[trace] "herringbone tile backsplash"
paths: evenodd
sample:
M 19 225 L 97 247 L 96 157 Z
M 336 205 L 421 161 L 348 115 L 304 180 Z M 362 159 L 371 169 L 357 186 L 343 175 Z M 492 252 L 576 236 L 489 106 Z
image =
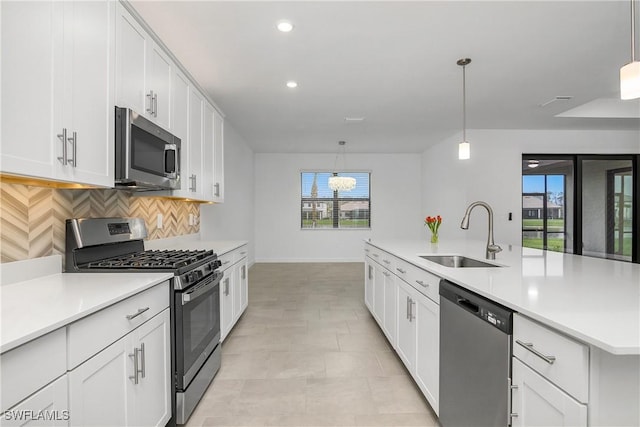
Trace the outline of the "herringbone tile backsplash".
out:
M 0 182 L 0 263 L 64 253 L 65 243 L 65 219 L 78 217 L 142 217 L 145 221 L 149 235 L 148 239 L 157 239 L 195 233 L 199 232 L 199 225 L 188 226 L 189 213 L 199 218 L 199 204 L 175 200 L 146 197 L 133 197 L 127 192 L 109 189 L 103 190 L 66 190 L 36 187 Z M 157 229 L 157 213 L 163 214 L 163 229 Z

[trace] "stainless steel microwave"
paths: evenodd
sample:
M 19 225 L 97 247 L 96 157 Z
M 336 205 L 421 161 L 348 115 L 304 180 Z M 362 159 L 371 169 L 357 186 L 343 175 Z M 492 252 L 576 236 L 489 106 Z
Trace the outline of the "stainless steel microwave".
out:
M 181 145 L 180 139 L 170 133 L 131 109 L 115 107 L 115 118 L 115 183 L 117 187 L 126 188 L 133 191 L 148 190 L 171 190 L 180 188 L 180 167 Z

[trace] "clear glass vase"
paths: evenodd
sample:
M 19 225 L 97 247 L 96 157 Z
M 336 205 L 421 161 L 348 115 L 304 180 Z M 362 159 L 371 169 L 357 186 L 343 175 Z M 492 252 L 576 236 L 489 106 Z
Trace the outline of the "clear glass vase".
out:
M 438 233 L 432 233 L 431 236 L 430 242 L 436 244 L 434 243 L 438 243 Z

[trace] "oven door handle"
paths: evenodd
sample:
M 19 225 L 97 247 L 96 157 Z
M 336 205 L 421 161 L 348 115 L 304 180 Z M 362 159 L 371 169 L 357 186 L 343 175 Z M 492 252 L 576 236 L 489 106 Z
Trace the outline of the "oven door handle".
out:
M 216 286 L 218 286 L 222 275 L 218 275 L 212 279 L 210 283 L 197 288 L 190 292 L 183 293 L 182 298 L 182 306 L 196 299 L 202 295 L 208 292 Z

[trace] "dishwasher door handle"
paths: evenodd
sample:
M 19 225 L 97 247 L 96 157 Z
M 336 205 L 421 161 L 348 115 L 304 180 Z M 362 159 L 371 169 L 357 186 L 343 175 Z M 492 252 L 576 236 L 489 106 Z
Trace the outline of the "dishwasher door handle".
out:
M 478 313 L 479 311 L 479 306 L 475 304 L 464 298 L 458 296 L 456 297 L 457 303 L 457 304 L 465 308 L 474 313 Z

